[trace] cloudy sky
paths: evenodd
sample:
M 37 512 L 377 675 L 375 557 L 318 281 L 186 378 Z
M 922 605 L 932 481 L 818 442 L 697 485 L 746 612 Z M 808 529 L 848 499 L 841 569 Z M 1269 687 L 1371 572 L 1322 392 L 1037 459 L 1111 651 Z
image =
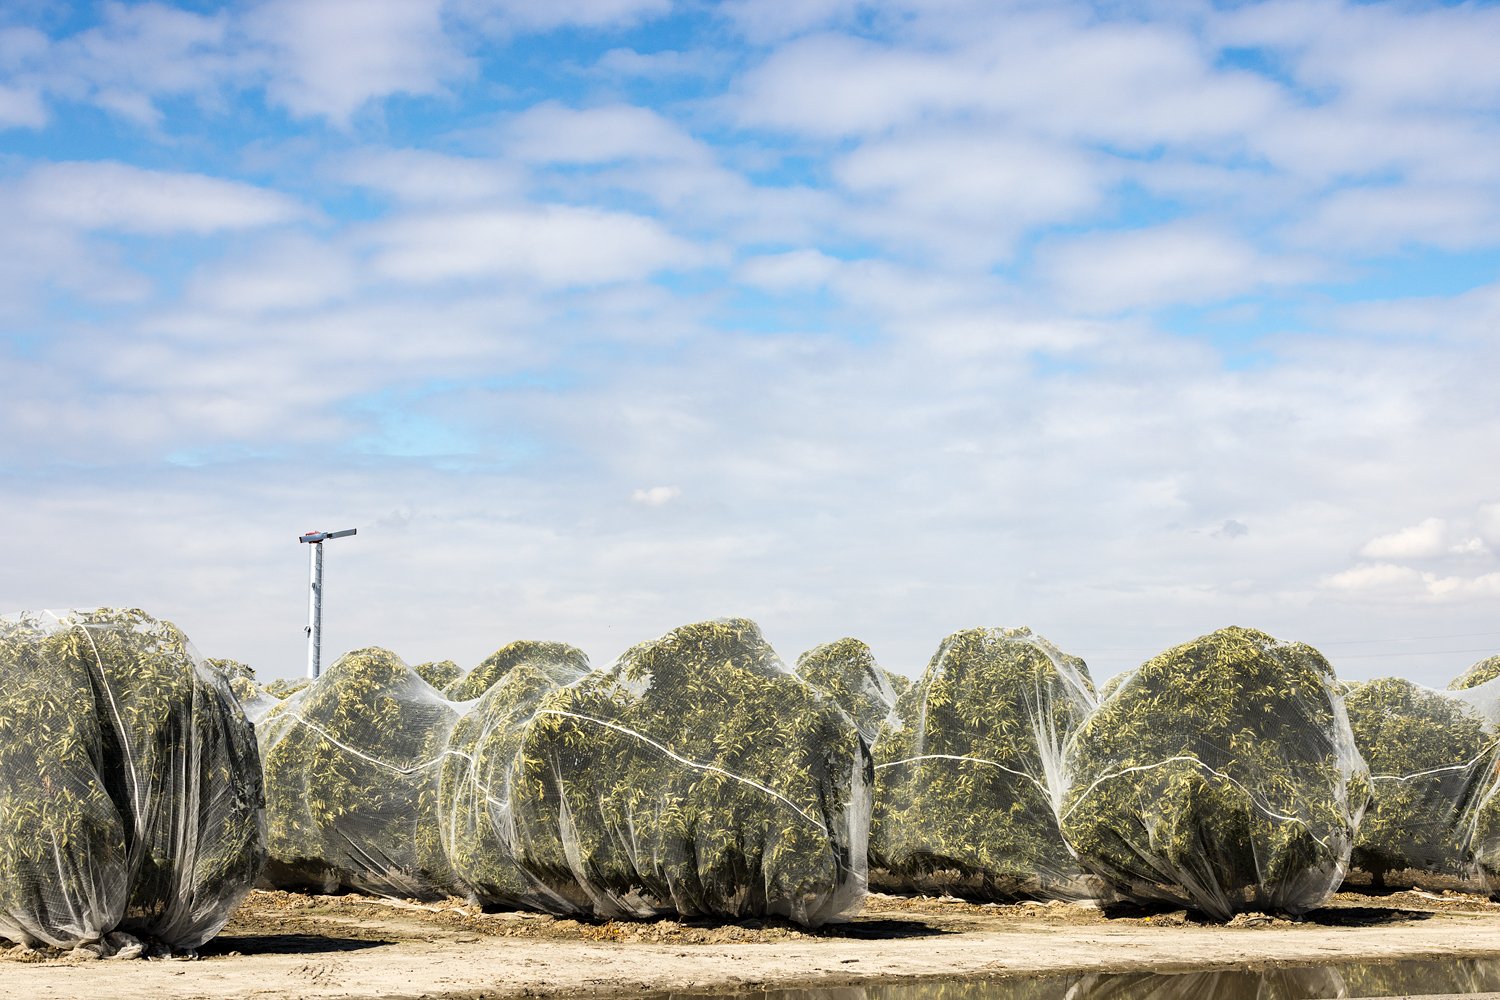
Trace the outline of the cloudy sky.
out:
M 7 531 L 0 608 L 137 605 L 180 623 L 205 654 L 246 659 L 266 678 L 303 670 L 307 555 L 300 531 L 359 527 L 358 537 L 329 544 L 326 650 L 386 644 L 412 661 L 450 656 L 467 666 L 516 637 L 567 639 L 604 663 L 628 645 L 691 619 L 752 616 L 787 658 L 822 640 L 857 635 L 893 670 L 917 674 L 942 636 L 962 626 L 1030 625 L 1108 676 L 1172 644 L 1231 623 L 1317 644 L 1351 678 L 1397 673 L 1440 684 L 1500 644 L 1500 7 L 1427 3 L 995 3 L 988 0 L 275 0 L 226 4 L 7 0 L 0 10 L 0 499 Z

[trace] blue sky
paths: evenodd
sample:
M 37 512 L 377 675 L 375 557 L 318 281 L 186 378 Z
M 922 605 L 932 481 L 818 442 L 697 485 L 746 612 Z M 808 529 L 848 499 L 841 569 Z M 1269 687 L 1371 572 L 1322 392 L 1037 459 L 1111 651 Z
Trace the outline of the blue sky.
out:
M 360 527 L 329 554 L 328 650 L 386 644 L 413 661 L 450 656 L 467 666 L 516 637 L 572 640 L 599 662 L 680 622 L 731 614 L 756 618 L 785 657 L 843 634 L 866 639 L 886 666 L 912 675 L 957 627 L 1030 625 L 1107 676 L 1169 645 L 1230 623 L 1316 644 L 1351 678 L 1393 673 L 1441 684 L 1500 643 L 1500 79 L 1500 8 L 1483 4 L 1283 2 L 1137 4 L 728 0 L 268 0 L 256 3 L 16 3 L 0 13 L 0 492 L 11 530 L 0 607 L 138 605 L 180 622 L 206 654 L 238 657 L 270 677 L 301 670 L 306 529 Z

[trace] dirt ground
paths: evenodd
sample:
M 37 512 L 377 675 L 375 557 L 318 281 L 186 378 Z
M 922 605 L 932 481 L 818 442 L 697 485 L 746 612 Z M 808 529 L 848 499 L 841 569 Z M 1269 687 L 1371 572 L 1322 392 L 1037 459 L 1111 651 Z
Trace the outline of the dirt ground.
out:
M 949 898 L 872 896 L 860 916 L 848 923 L 809 931 L 781 921 L 707 922 L 583 922 L 524 913 L 485 913 L 461 900 L 424 904 L 350 896 L 322 897 L 256 891 L 196 959 L 94 960 L 13 950 L 0 965 L 0 997 L 273 1000 L 280 998 L 442 998 L 588 996 L 657 992 L 698 993 L 909 982 L 928 977 L 1006 978 L 1050 972 L 1155 970 L 1172 971 L 1239 966 L 1267 967 L 1424 957 L 1500 957 L 1500 904 L 1463 893 L 1408 891 L 1380 895 L 1340 893 L 1329 906 L 1300 921 L 1243 915 L 1228 926 L 1198 923 L 1182 912 L 1109 909 L 1066 903 L 977 904 Z

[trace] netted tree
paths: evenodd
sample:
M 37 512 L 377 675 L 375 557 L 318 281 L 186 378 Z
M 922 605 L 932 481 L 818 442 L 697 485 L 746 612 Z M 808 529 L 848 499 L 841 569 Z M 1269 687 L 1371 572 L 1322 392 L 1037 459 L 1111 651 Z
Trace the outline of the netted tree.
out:
M 1500 653 L 1476 662 L 1464 673 L 1449 684 L 1449 690 L 1465 690 L 1474 688 L 1500 677 Z
M 442 691 L 449 685 L 459 680 L 464 674 L 463 670 L 452 660 L 421 662 L 412 668 L 416 674 L 436 690 Z
M 1085 664 L 1027 629 L 974 629 L 957 632 L 943 640 L 923 675 L 899 700 L 875 742 L 876 787 L 871 846 L 872 883 L 880 888 L 945 892 L 992 899 L 1077 896 L 1088 892 L 1083 873 L 1059 832 L 1057 810 L 1065 785 L 1063 745 L 1093 707 L 1093 688 Z
M 581 650 L 562 642 L 531 640 L 516 640 L 500 648 L 466 674 L 449 683 L 445 689 L 446 697 L 458 702 L 477 699 L 518 664 L 527 663 L 535 669 L 543 669 L 552 672 L 560 684 L 568 683 L 574 675 L 590 670 L 587 658 Z
M 1062 830 L 1084 865 L 1127 898 L 1185 906 L 1222 920 L 1247 909 L 1301 913 L 1321 905 L 1336 889 L 1346 870 L 1356 828 L 1369 797 L 1368 771 L 1358 753 L 1331 666 L 1314 648 L 1286 643 L 1258 631 L 1231 626 L 1163 652 L 1130 672 L 1076 733 L 1067 753 L 1071 784 L 1063 803 Z
M 515 827 L 511 805 L 511 794 L 524 727 L 530 722 L 540 701 L 549 693 L 588 674 L 587 658 L 579 649 L 554 643 L 531 643 L 525 656 L 512 658 L 502 677 L 494 681 L 457 723 L 450 738 L 441 773 L 439 807 L 443 844 L 454 871 L 475 901 L 487 905 L 565 913 L 574 912 L 572 904 L 523 871 L 515 860 Z
M 56 946 L 98 945 L 110 932 L 123 931 L 182 949 L 195 949 L 216 934 L 255 881 L 265 857 L 260 768 L 253 732 L 222 674 L 204 665 L 178 628 L 138 610 L 102 609 L 62 614 L 25 614 L 0 621 L 0 852 L 0 935 L 27 944 L 42 942 Z
M 796 667 L 797 675 L 830 698 L 849 715 L 868 743 L 873 743 L 881 725 L 889 715 L 897 697 L 890 683 L 890 675 L 877 664 L 869 647 L 859 639 L 845 638 L 807 650 L 798 659 Z
M 1372 800 L 1361 821 L 1351 858 L 1352 867 L 1368 872 L 1375 887 L 1384 887 L 1388 873 L 1401 872 L 1407 884 L 1444 886 L 1449 880 L 1466 880 L 1475 874 L 1468 818 L 1493 769 L 1495 742 L 1488 738 L 1472 709 L 1460 700 L 1398 678 L 1383 678 L 1355 686 L 1345 698 L 1355 743 L 1371 770 Z
M 613 666 L 546 696 L 524 733 L 512 794 L 518 860 L 525 871 L 580 911 L 600 915 L 781 916 L 813 925 L 857 907 L 865 892 L 870 783 L 869 752 L 847 715 L 788 671 L 752 622 L 735 619 L 684 626 L 627 651 Z
M 436 899 L 460 890 L 442 848 L 437 800 L 439 774 L 448 737 L 460 713 L 391 651 L 373 647 L 346 653 L 311 684 L 273 709 L 259 725 L 265 769 L 270 859 L 265 874 L 276 887 L 331 892 L 342 889 L 396 897 Z

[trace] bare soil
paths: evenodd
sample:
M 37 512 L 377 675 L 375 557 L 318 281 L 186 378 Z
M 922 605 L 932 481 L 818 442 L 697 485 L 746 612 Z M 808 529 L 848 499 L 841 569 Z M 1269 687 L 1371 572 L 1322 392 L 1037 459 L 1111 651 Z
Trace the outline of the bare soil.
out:
M 1328 906 L 1298 921 L 1244 914 L 1229 925 L 1201 923 L 1185 912 L 1059 903 L 982 904 L 950 898 L 872 896 L 859 918 L 812 931 L 783 921 L 583 921 L 512 912 L 487 913 L 457 898 L 439 904 L 256 891 L 220 935 L 194 959 L 116 961 L 14 950 L 0 962 L 0 998 L 258 998 L 440 998 L 591 996 L 668 992 L 725 992 L 787 987 L 831 987 L 938 977 L 1003 978 L 1042 973 L 1257 967 L 1444 956 L 1500 956 L 1500 904 L 1459 892 L 1340 893 Z

